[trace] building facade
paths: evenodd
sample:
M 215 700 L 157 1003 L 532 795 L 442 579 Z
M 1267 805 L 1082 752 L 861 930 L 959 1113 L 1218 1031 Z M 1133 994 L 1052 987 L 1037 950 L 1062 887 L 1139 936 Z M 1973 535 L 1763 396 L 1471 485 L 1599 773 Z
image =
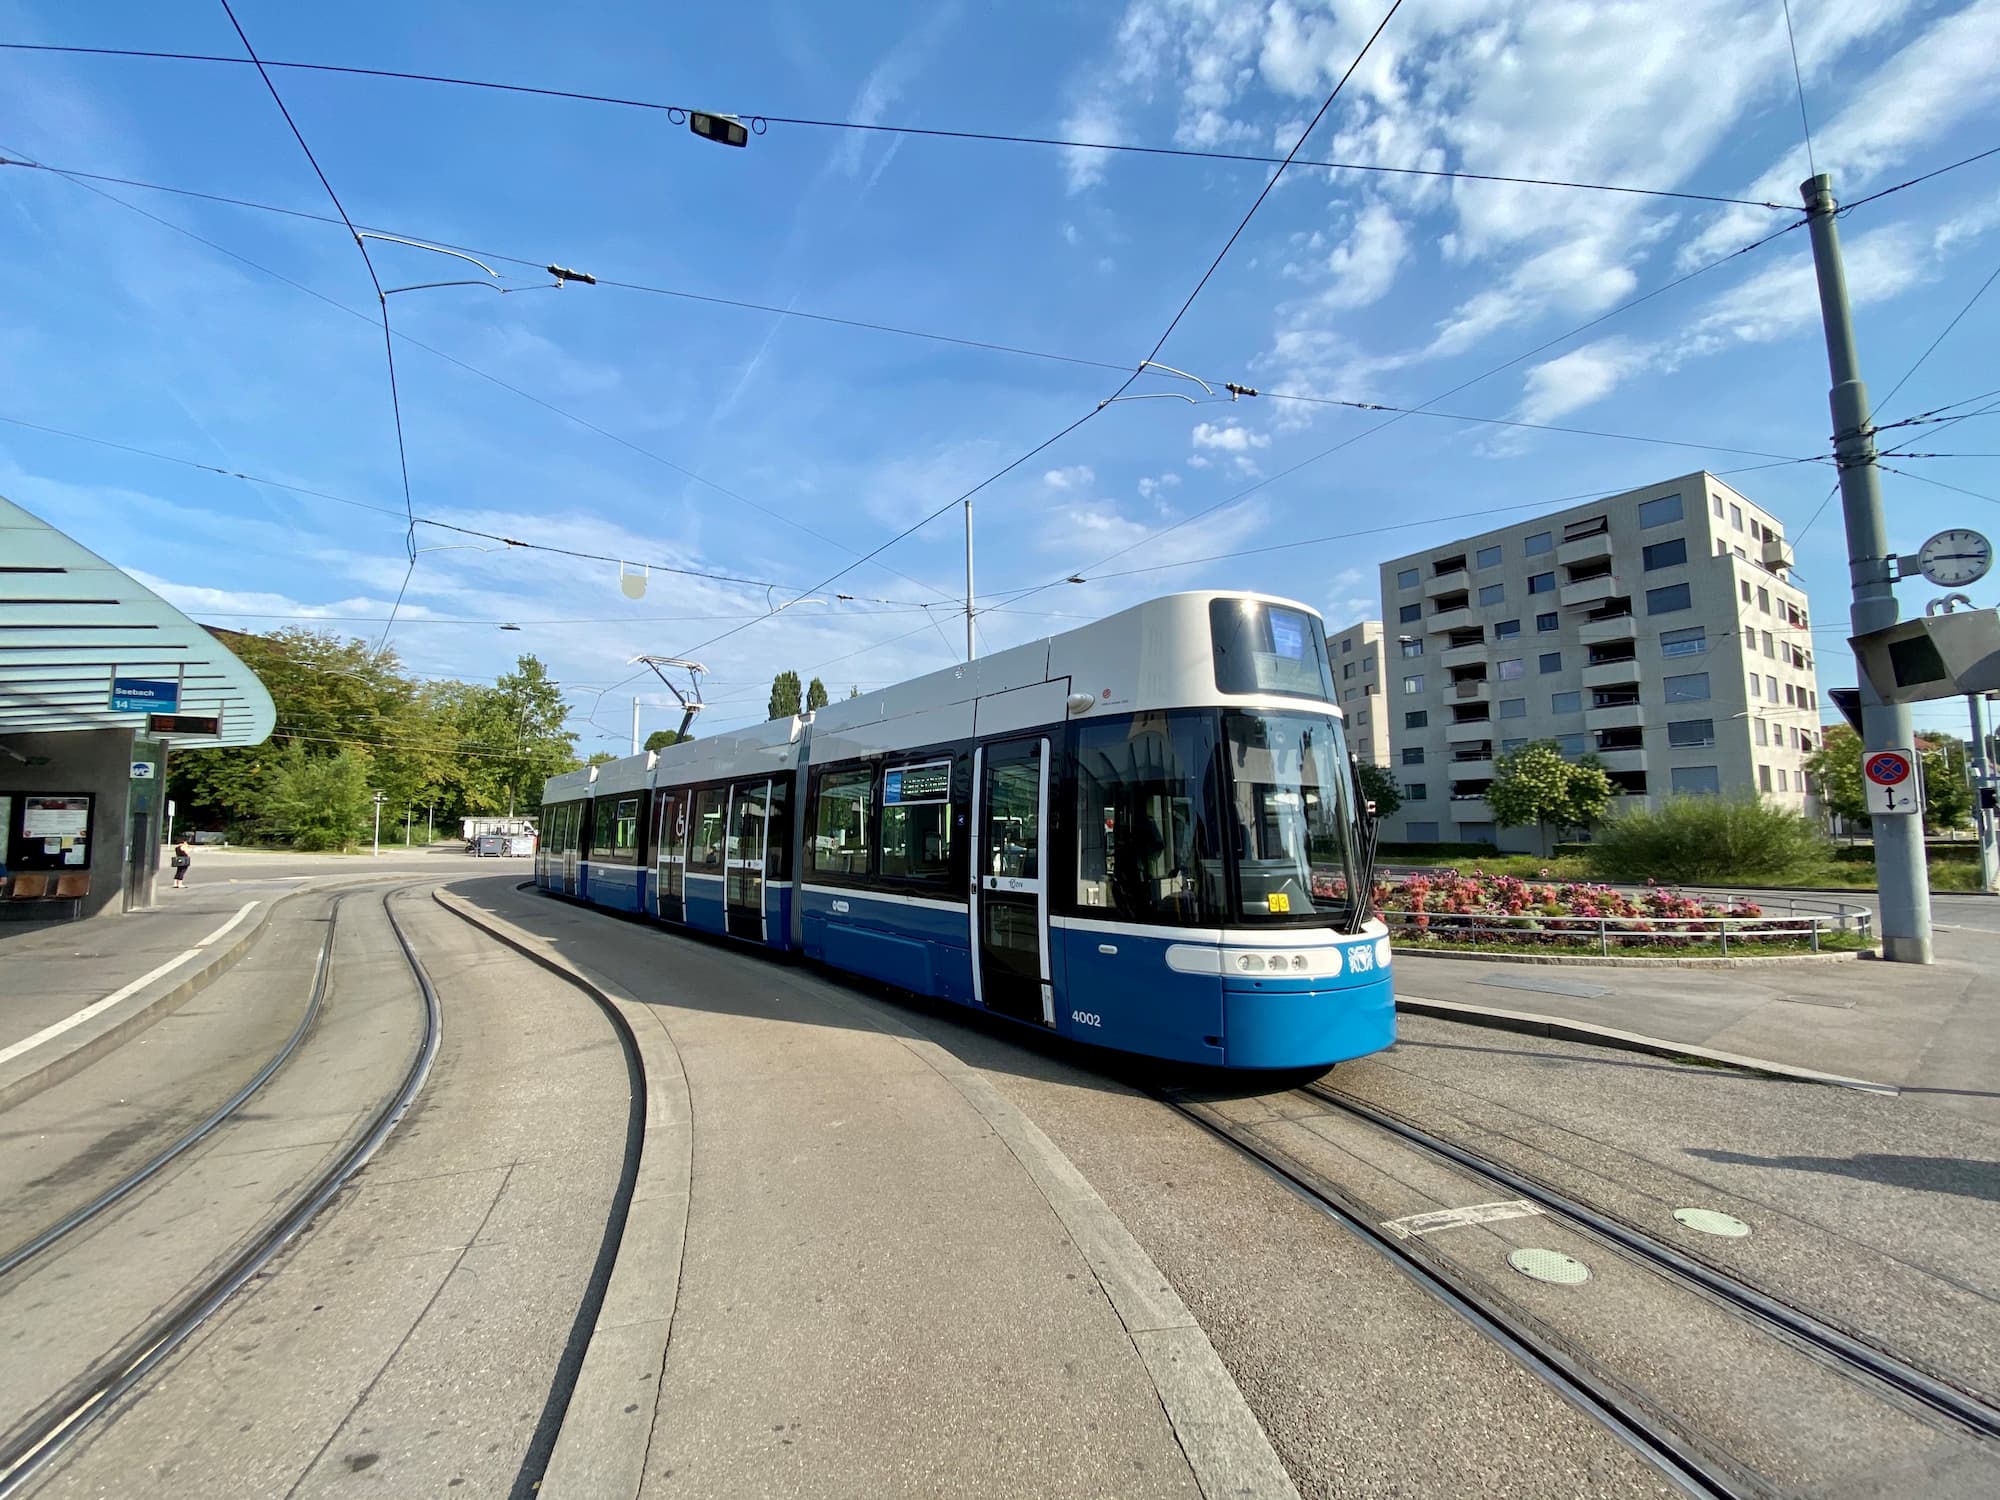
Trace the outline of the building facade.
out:
M 1391 758 L 1383 685 L 1386 677 L 1383 649 L 1383 623 L 1379 620 L 1365 620 L 1336 632 L 1329 630 L 1329 646 L 1351 751 L 1365 763 L 1389 767 Z
M 1803 810 L 1807 793 L 1803 763 L 1819 742 L 1818 698 L 1806 595 L 1789 580 L 1791 556 L 1777 521 L 1742 495 L 1703 471 L 1424 550 L 1383 564 L 1384 648 L 1379 703 L 1404 801 L 1382 833 L 1391 842 L 1493 842 L 1503 849 L 1533 849 L 1535 828 L 1498 829 L 1485 796 L 1500 755 L 1535 740 L 1554 740 L 1566 756 L 1596 755 L 1621 793 L 1656 805 L 1666 795 L 1751 790 Z

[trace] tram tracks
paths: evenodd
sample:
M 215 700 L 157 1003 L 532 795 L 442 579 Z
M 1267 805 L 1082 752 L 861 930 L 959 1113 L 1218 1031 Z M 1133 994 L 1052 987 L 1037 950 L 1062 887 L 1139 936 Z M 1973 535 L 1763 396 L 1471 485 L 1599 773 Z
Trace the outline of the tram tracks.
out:
M 415 885 L 406 884 L 381 894 L 381 912 L 423 1000 L 417 1039 L 397 1082 L 325 1161 L 249 1234 L 107 1354 L 94 1360 L 0 1436 L 0 1500 L 19 1493 L 55 1457 L 180 1347 L 201 1325 L 295 1238 L 384 1143 L 417 1098 L 436 1058 L 441 1037 L 441 1009 L 436 989 L 394 911 L 394 898 Z M 42 1269 L 50 1252 L 84 1228 L 101 1222 L 121 1203 L 243 1115 L 244 1107 L 293 1061 L 320 1016 L 331 977 L 339 914 L 350 893 L 335 899 L 305 1012 L 297 1026 L 252 1078 L 222 1105 L 138 1168 L 11 1250 L 0 1263 L 0 1289 L 21 1273 Z
M 1315 1209 L 1339 1223 L 1652 1465 L 1680 1493 L 1704 1496 L 1766 1495 L 1819 1487 L 1833 1474 L 1812 1474 L 1810 1423 L 1818 1419 L 1851 1444 L 1861 1392 L 1876 1412 L 1886 1471 L 1978 1472 L 1971 1494 L 2000 1471 L 2000 1408 L 1817 1316 L 1497 1161 L 1321 1083 L 1253 1101 L 1160 1090 L 1162 1102 L 1246 1155 Z M 1546 1239 L 1567 1245 L 1597 1270 L 1610 1297 L 1594 1316 L 1572 1287 L 1543 1288 L 1504 1266 L 1507 1245 Z M 1724 1369 L 1716 1390 L 1690 1390 L 1693 1335 L 1676 1346 L 1673 1324 L 1714 1326 L 1721 1317 L 1745 1334 L 1734 1342 L 1763 1373 L 1732 1382 Z M 1448 1205 L 1480 1198 L 1503 1199 L 1456 1211 Z M 1799 1423 L 1804 1436 L 1775 1431 L 1784 1419 Z M 1668 1312 L 1634 1315 L 1645 1298 Z M 1790 1372 L 1790 1381 L 1769 1384 L 1771 1371 Z M 1410 1216 L 1414 1200 L 1438 1211 Z

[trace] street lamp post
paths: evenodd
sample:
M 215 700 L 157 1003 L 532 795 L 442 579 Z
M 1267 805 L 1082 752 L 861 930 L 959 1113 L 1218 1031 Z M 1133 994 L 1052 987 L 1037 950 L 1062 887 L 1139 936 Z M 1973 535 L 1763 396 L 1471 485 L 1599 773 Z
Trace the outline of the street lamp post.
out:
M 373 794 L 372 800 L 374 808 L 374 828 L 372 857 L 379 857 L 381 807 L 387 799 L 386 793 L 378 791 Z

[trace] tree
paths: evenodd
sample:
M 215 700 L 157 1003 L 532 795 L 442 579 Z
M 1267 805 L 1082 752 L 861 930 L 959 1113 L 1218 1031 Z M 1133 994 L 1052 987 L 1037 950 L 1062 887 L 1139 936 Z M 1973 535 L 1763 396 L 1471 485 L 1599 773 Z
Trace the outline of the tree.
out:
M 293 743 L 279 757 L 266 799 L 266 819 L 273 830 L 288 835 L 293 847 L 304 850 L 338 849 L 361 839 L 369 829 L 373 809 L 367 752 L 345 747 L 332 756 L 310 754 L 302 743 Z
M 1970 825 L 1973 799 L 1967 775 L 1965 744 L 1954 736 L 1941 739 L 1920 739 L 1918 745 L 1922 766 L 1925 823 L 1928 831 L 1939 832 L 1959 829 Z
M 820 678 L 814 677 L 808 685 L 805 700 L 805 708 L 809 713 L 825 706 L 828 701 L 828 693 Z
M 660 729 L 649 734 L 644 743 L 644 749 L 648 751 L 657 751 L 694 738 L 692 734 L 684 734 L 676 730 Z
M 595 766 L 612 762 L 621 758 L 616 752 L 608 751 L 598 751 L 590 754 L 584 762 L 585 766 Z
M 1402 804 L 1401 789 L 1391 769 L 1368 762 L 1361 762 L 1357 768 L 1363 796 L 1374 803 L 1376 818 L 1385 819 L 1394 814 Z
M 1495 765 L 1495 776 L 1485 794 L 1498 824 L 1507 827 L 1537 825 L 1542 853 L 1548 853 L 1548 826 L 1585 827 L 1601 816 L 1613 796 L 1613 787 L 1600 763 L 1590 756 L 1576 762 L 1565 760 L 1554 741 L 1537 741 L 1500 756 Z
M 800 712 L 802 687 L 798 673 L 789 669 L 774 675 L 768 703 L 767 719 L 774 720 L 790 717 Z
M 858 685 L 851 685 L 849 694 L 847 695 L 849 699 L 857 698 L 862 695 Z
M 1861 741 L 1849 726 L 1835 725 L 1823 730 L 1820 747 L 1805 761 L 1805 768 L 1817 788 L 1819 799 L 1823 807 L 1851 823 L 1866 823 L 1868 816 L 1861 766 Z

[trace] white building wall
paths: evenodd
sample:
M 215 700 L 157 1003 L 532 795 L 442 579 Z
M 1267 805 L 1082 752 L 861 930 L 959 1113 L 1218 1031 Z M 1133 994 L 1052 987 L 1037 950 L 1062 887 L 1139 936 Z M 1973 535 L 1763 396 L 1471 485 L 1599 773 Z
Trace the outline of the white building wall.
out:
M 1553 738 L 1568 755 L 1595 754 L 1628 794 L 1655 804 L 1670 793 L 1753 788 L 1790 807 L 1805 807 L 1804 761 L 1819 739 L 1818 699 L 1806 595 L 1785 577 L 1790 559 L 1776 519 L 1713 476 L 1698 472 L 1396 558 L 1382 565 L 1383 637 L 1380 696 L 1391 764 L 1405 790 L 1405 803 L 1383 828 L 1386 842 L 1497 842 L 1502 849 L 1533 849 L 1536 829 L 1496 829 L 1483 792 L 1497 757 L 1519 744 Z
M 1365 620 L 1341 630 L 1327 632 L 1339 700 L 1344 711 L 1350 748 L 1363 762 L 1383 766 L 1390 765 L 1388 715 L 1384 697 L 1385 665 L 1382 649 L 1383 628 L 1381 620 Z

